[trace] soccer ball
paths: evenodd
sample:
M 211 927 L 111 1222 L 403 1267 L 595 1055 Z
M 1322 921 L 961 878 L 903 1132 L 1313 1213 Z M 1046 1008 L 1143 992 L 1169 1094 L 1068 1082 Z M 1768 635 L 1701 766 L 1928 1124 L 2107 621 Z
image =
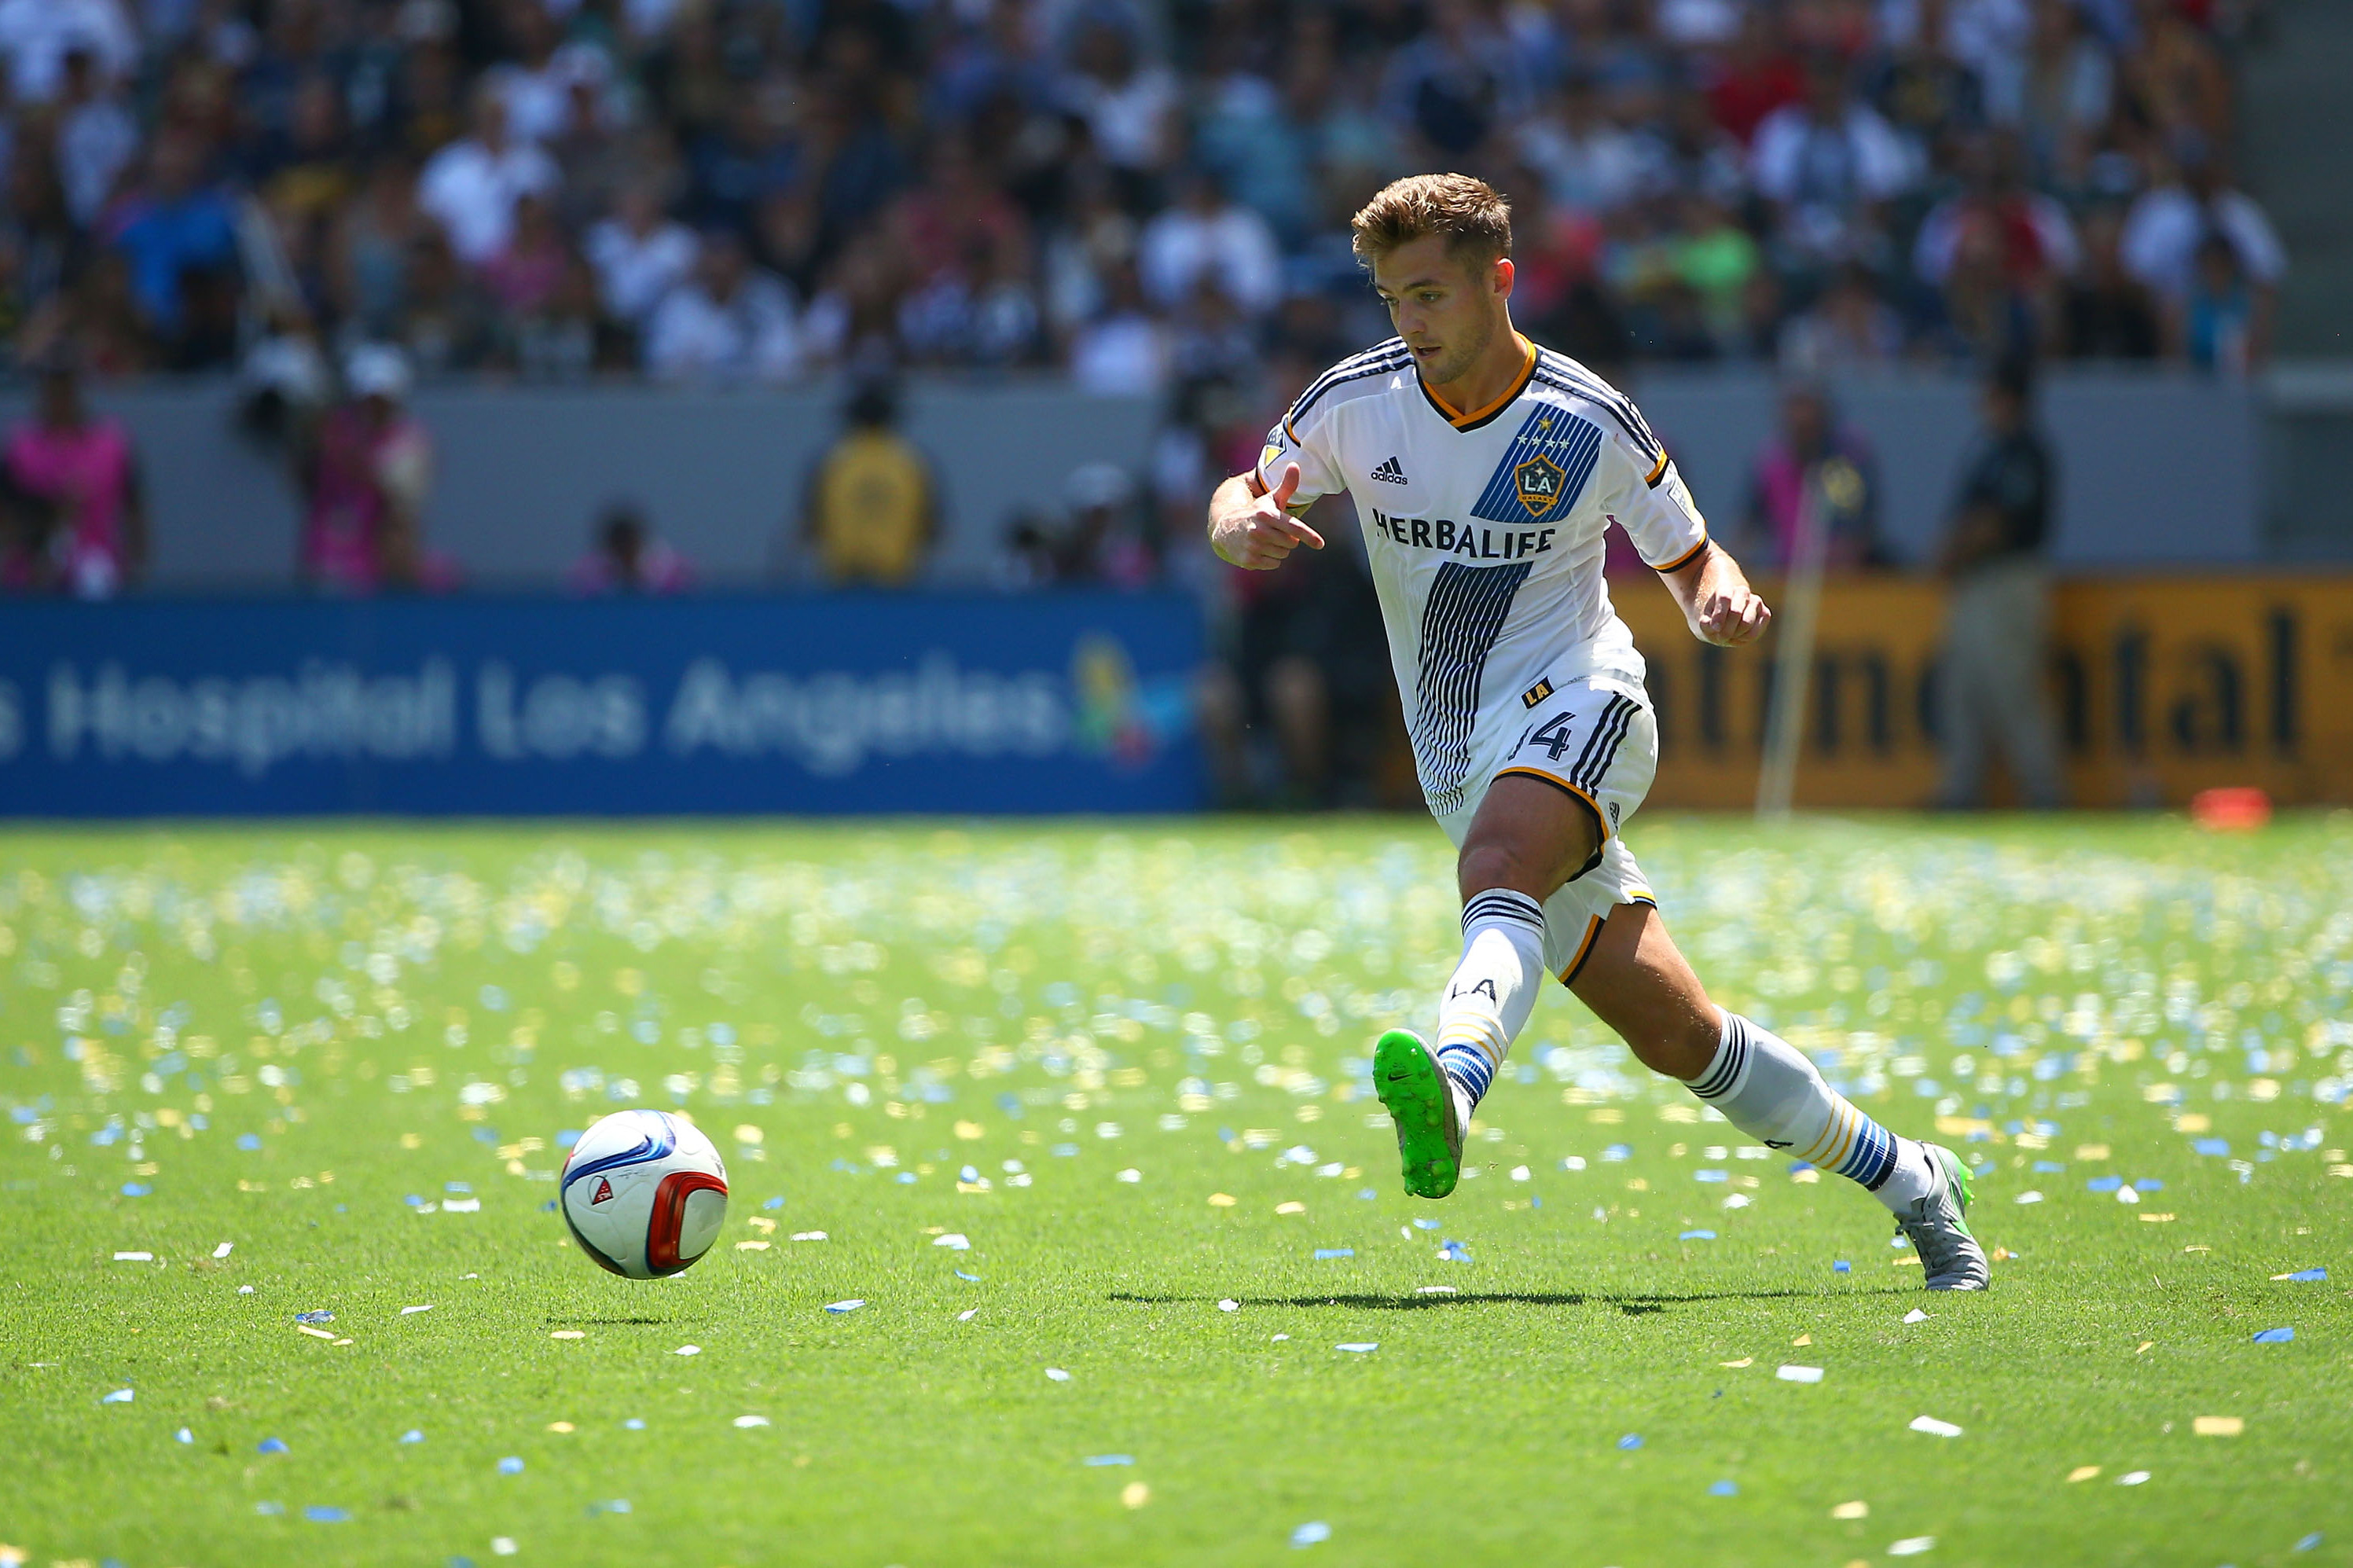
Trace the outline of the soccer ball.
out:
M 566 1160 L 560 1178 L 559 1208 L 575 1240 L 596 1263 L 612 1272 L 638 1280 L 680 1273 L 702 1256 L 717 1239 L 724 1221 L 727 1190 L 723 1162 L 709 1138 L 683 1118 L 651 1109 L 634 1109 L 603 1118 L 581 1136 Z

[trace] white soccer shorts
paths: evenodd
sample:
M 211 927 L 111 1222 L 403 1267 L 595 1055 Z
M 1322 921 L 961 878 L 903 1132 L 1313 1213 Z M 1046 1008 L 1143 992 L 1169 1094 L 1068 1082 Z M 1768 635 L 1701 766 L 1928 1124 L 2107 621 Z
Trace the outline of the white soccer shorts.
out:
M 1484 764 L 1472 772 L 1479 781 L 1458 810 L 1437 820 L 1451 842 L 1461 846 L 1493 779 L 1510 775 L 1537 778 L 1581 800 L 1601 823 L 1605 840 L 1597 859 L 1558 889 L 1545 904 L 1546 967 L 1566 984 L 1574 980 L 1609 914 L 1620 905 L 1658 902 L 1619 831 L 1644 800 L 1657 768 L 1657 733 L 1653 712 L 1641 685 L 1599 674 L 1566 683 L 1556 690 L 1545 682 L 1522 698 L 1527 718 L 1520 729 L 1474 737 L 1474 751 Z

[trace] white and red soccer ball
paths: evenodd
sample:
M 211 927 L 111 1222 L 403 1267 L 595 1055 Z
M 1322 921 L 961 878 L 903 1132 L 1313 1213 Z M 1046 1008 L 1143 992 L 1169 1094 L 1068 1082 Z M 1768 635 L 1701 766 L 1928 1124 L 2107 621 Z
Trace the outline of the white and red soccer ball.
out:
M 711 1248 L 724 1224 L 727 1192 L 724 1163 L 708 1137 L 681 1118 L 651 1109 L 633 1109 L 605 1117 L 583 1133 L 566 1159 L 560 1179 L 559 1209 L 576 1243 L 603 1268 L 631 1278 L 657 1278 L 681 1272 Z

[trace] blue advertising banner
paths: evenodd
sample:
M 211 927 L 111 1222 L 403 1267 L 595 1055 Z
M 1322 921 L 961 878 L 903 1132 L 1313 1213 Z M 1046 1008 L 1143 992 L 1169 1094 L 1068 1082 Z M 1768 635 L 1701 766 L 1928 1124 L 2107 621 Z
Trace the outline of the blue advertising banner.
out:
M 1198 609 L 1181 596 L 1071 594 L 1017 598 L 857 595 L 575 600 L 503 599 L 18 603 L 0 608 L 0 817 L 69 817 L 383 813 L 568 814 L 1159 811 L 1195 808 L 1203 795 L 1189 694 L 1203 647 Z

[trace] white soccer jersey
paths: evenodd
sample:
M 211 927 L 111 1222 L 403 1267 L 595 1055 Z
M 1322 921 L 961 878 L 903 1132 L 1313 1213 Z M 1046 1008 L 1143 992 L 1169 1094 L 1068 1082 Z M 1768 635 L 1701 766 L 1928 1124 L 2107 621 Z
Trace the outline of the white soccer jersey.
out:
M 1353 495 L 1363 528 L 1425 797 L 1441 819 L 1462 804 L 1550 690 L 1590 674 L 1641 685 L 1644 666 L 1610 601 L 1603 571 L 1605 525 L 1621 524 L 1645 562 L 1663 572 L 1687 564 L 1708 542 L 1705 525 L 1672 463 L 1630 400 L 1575 360 L 1522 341 L 1527 364 L 1511 389 L 1485 409 L 1454 411 L 1424 387 L 1402 339 L 1393 339 L 1338 364 L 1313 383 L 1268 436 L 1256 475 L 1271 490 L 1293 461 L 1302 470 L 1293 509 L 1344 488 Z

